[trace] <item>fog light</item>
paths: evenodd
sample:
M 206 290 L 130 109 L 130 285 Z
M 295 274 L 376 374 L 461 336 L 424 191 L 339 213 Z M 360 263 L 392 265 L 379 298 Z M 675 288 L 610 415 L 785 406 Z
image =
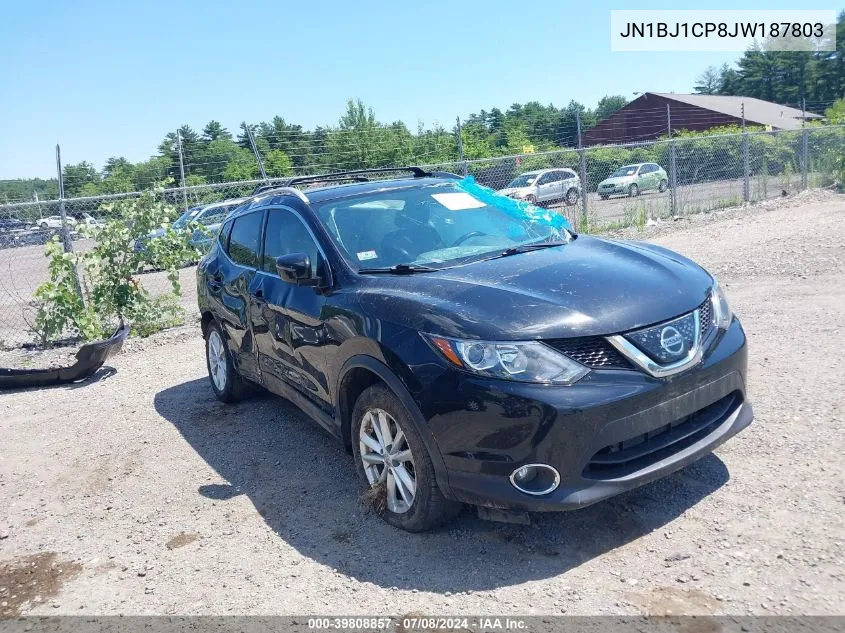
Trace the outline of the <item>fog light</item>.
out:
M 558 471 L 554 468 L 545 464 L 527 464 L 516 469 L 511 473 L 510 480 L 513 486 L 522 492 L 531 495 L 542 495 L 547 494 L 555 490 L 558 486 L 560 482 L 560 477 Z

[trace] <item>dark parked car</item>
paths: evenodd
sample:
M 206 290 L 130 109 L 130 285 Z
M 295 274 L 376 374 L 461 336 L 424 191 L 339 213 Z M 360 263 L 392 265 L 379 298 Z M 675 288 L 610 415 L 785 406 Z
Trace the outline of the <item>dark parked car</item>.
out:
M 701 458 L 752 422 L 752 409 L 746 398 L 746 337 L 714 278 L 691 260 L 656 245 L 602 239 L 573 233 L 560 215 L 502 196 L 472 181 L 413 168 L 413 177 L 327 186 L 305 192 L 288 186 L 254 196 L 228 218 L 196 273 L 211 386 L 220 401 L 236 401 L 257 384 L 292 401 L 351 449 L 359 476 L 384 502 L 384 519 L 405 530 L 424 530 L 448 518 L 465 503 L 512 512 L 577 509 L 671 473 Z
M 0 232 L 23 230 L 29 228 L 29 224 L 19 219 L 10 217 L 11 218 L 0 218 Z

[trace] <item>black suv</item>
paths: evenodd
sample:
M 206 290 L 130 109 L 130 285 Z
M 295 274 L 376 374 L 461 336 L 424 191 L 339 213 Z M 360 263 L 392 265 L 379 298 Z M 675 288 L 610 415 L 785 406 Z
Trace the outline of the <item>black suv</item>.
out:
M 406 530 L 424 530 L 455 514 L 464 502 L 481 507 L 483 515 L 576 509 L 674 472 L 707 454 L 752 422 L 752 409 L 746 398 L 746 337 L 714 278 L 693 262 L 658 245 L 602 239 L 574 233 L 560 214 L 499 195 L 467 178 L 409 168 L 400 179 L 369 181 L 366 171 L 293 180 L 286 186 L 259 192 L 233 212 L 197 269 L 198 292 L 211 386 L 219 399 L 232 403 L 257 384 L 292 401 L 351 449 L 359 476 L 370 487 L 386 520 Z M 300 190 L 309 180 L 329 186 Z

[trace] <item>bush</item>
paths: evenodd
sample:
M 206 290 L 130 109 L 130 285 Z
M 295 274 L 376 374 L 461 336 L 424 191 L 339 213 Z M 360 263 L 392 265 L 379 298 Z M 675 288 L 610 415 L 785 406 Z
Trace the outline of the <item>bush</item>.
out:
M 50 280 L 37 288 L 35 292 L 37 311 L 32 329 L 43 346 L 69 335 L 88 341 L 108 336 L 119 318 L 131 322 L 134 333 L 144 335 L 184 322 L 184 313 L 177 300 L 180 295 L 179 270 L 186 262 L 198 260 L 200 254 L 189 242 L 192 233 L 203 228 L 192 223 L 180 230 L 172 229 L 171 222 L 178 214 L 177 209 L 161 201 L 161 189 L 137 197 L 102 206 L 111 219 L 101 228 L 93 228 L 91 236 L 97 243 L 92 249 L 81 253 L 64 253 L 57 236 L 46 245 L 45 253 L 49 260 Z M 170 292 L 154 298 L 138 280 L 137 273 L 147 267 L 165 271 L 170 284 Z M 144 238 L 157 229 L 164 230 L 161 235 L 151 239 Z M 144 239 L 144 248 L 134 249 L 135 242 Z

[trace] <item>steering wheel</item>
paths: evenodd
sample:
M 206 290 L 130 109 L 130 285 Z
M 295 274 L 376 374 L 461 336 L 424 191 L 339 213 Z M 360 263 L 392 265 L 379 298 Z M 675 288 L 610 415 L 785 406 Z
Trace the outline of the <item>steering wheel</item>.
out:
M 465 241 L 473 237 L 489 235 L 481 231 L 475 230 L 470 232 L 466 233 L 458 238 L 453 242 L 451 246 L 454 247 L 459 245 Z

